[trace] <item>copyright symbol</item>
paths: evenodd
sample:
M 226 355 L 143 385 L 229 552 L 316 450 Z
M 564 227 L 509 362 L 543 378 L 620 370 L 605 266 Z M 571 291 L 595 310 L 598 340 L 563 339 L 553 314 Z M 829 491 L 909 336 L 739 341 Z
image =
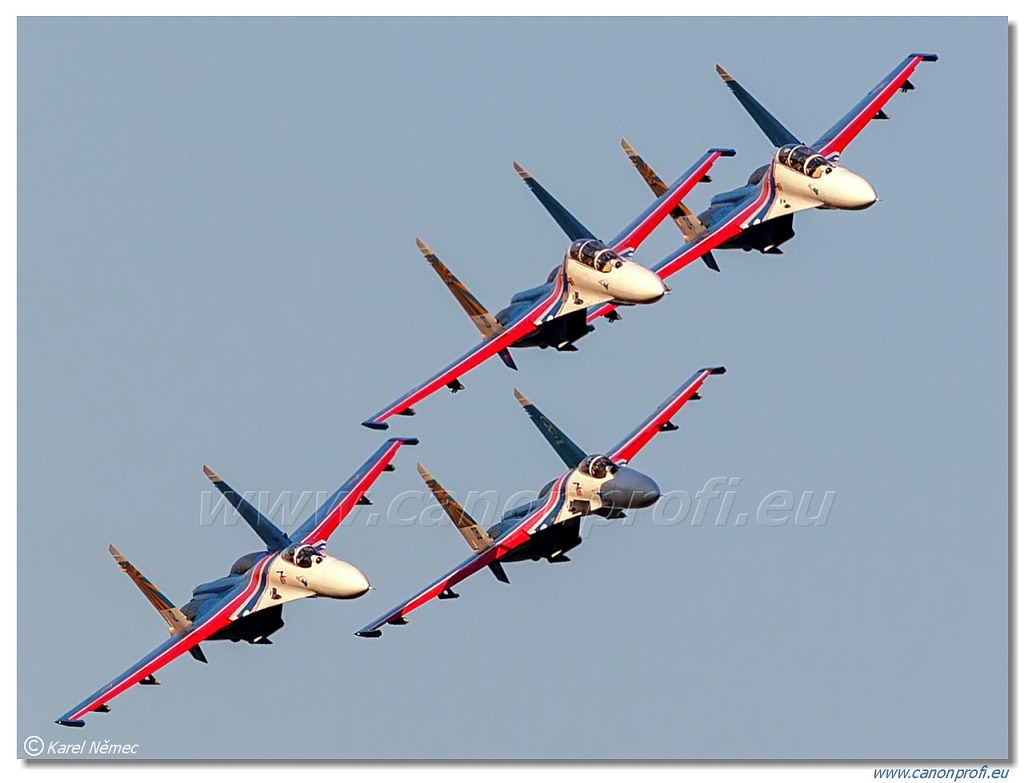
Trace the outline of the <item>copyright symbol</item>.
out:
M 30 756 L 34 757 L 39 755 L 43 752 L 45 745 L 44 740 L 38 736 L 33 735 L 28 737 L 24 740 L 23 747 L 26 753 Z

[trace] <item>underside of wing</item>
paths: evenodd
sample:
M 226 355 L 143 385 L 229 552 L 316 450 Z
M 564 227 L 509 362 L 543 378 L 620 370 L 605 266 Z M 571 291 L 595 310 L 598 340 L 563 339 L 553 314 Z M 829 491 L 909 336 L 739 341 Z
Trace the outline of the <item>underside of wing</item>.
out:
M 321 506 L 314 514 L 295 530 L 291 537 L 292 542 L 305 544 L 326 541 L 355 506 L 364 502 L 366 493 L 382 472 L 393 468 L 391 461 L 402 445 L 417 445 L 419 440 L 412 438 L 390 438 L 330 497 Z
M 608 456 L 613 462 L 624 463 L 629 461 L 659 432 L 678 429 L 670 420 L 690 399 L 699 399 L 698 391 L 708 376 L 726 373 L 725 367 L 707 367 L 698 371 L 656 408 L 652 414 L 609 452 Z
M 608 244 L 617 254 L 638 248 L 664 218 L 669 215 L 697 184 L 705 179 L 709 171 L 719 157 L 736 155 L 734 150 L 722 148 L 714 148 L 709 150 L 692 166 L 670 186 L 643 212 L 614 238 Z
M 84 725 L 84 716 L 91 712 L 109 712 L 107 702 L 135 684 L 159 684 L 152 674 L 168 663 L 226 627 L 237 618 L 237 614 L 247 602 L 263 591 L 263 573 L 273 556 L 268 554 L 253 566 L 247 579 L 239 582 L 237 587 L 227 593 L 202 617 L 197 619 L 188 631 L 174 635 L 144 658 L 55 721 L 64 726 L 80 727 Z
M 509 550 L 508 545 L 510 539 L 505 539 L 501 547 L 496 543 L 465 560 L 433 583 L 358 631 L 355 635 L 370 638 L 381 636 L 381 629 L 385 624 L 402 625 L 407 624 L 406 615 L 425 603 L 436 597 L 457 597 L 451 592 L 451 588 L 478 571 L 499 560 L 502 555 Z
M 528 542 L 534 533 L 564 520 L 565 488 L 567 473 L 553 483 L 546 500 L 487 546 L 399 605 L 356 632 L 357 636 L 372 638 L 381 636 L 381 628 L 385 625 L 403 625 L 407 623 L 406 615 L 434 598 L 456 598 L 453 587 L 481 569 L 497 564 L 500 560 Z M 502 581 L 507 581 L 503 574 L 495 570 L 495 576 Z
M 837 156 L 843 152 L 845 148 L 873 119 L 889 119 L 882 109 L 898 89 L 904 92 L 915 89 L 909 78 L 920 62 L 937 62 L 937 55 L 928 53 L 912 53 L 867 94 L 862 100 L 811 146 L 825 157 Z
M 756 213 L 770 203 L 770 196 L 765 188 L 738 204 L 728 213 L 696 240 L 687 243 L 651 267 L 651 268 L 663 281 L 694 261 L 702 258 L 721 245 L 742 232 L 742 225 Z M 611 302 L 591 308 L 588 313 L 586 322 L 590 323 L 599 318 L 604 317 L 610 320 L 618 320 L 617 306 Z
M 537 323 L 560 304 L 564 290 L 563 275 L 558 275 L 548 294 L 528 309 L 515 321 L 506 325 L 504 329 L 489 340 L 479 344 L 423 383 L 417 386 L 363 422 L 364 426 L 374 429 L 384 429 L 388 427 L 387 420 L 394 415 L 411 415 L 415 412 L 412 406 L 445 386 L 455 392 L 464 388 L 459 378 L 493 356 L 507 353 L 508 348 L 537 329 Z

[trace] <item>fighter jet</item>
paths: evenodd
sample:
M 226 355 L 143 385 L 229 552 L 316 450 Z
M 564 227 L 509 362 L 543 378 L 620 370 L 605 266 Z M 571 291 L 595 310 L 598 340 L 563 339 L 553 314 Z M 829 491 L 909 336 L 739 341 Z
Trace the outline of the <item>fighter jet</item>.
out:
M 419 470 L 426 484 L 472 549 L 474 554 L 428 586 L 357 632 L 358 637 L 380 637 L 383 625 L 406 625 L 408 614 L 433 598 L 452 599 L 460 597 L 451 588 L 486 566 L 499 581 L 509 582 L 502 563 L 544 559 L 552 563 L 569 561 L 566 553 L 582 543 L 580 528 L 582 517 L 593 513 L 609 518 L 623 518 L 626 510 L 650 506 L 660 498 L 660 490 L 653 479 L 627 465 L 656 434 L 679 429 L 670 419 L 690 400 L 700 399 L 699 390 L 709 376 L 725 373 L 725 367 L 707 367 L 698 371 L 660 405 L 650 416 L 619 443 L 606 452 L 588 455 L 517 390 L 517 399 L 568 469 L 545 486 L 535 500 L 506 512 L 500 522 L 485 531 L 441 485 L 420 465 Z
M 515 168 L 573 241 L 543 284 L 513 295 L 510 305 L 493 316 L 484 307 L 421 240 L 416 241 L 423 255 L 448 287 L 480 331 L 482 343 L 363 422 L 364 426 L 384 430 L 391 415 L 413 415 L 413 405 L 444 386 L 456 393 L 464 388 L 459 378 L 495 354 L 510 368 L 517 369 L 508 349 L 514 347 L 551 347 L 561 351 L 576 350 L 574 343 L 593 329 L 587 325 L 587 311 L 604 304 L 654 304 L 668 289 L 657 274 L 632 260 L 632 256 L 654 229 L 695 185 L 703 180 L 718 157 L 734 155 L 730 149 L 713 148 L 661 194 L 659 198 L 608 243 L 601 242 L 516 163 Z
M 874 188 L 866 179 L 839 163 L 840 156 L 852 140 L 872 121 L 889 119 L 883 108 L 896 91 L 905 92 L 916 89 L 909 79 L 919 64 L 938 60 L 936 54 L 912 53 L 833 126 L 810 145 L 805 145 L 720 66 L 716 66 L 719 75 L 776 148 L 770 162 L 756 169 L 743 187 L 714 196 L 708 209 L 696 216 L 680 202 L 670 214 L 683 234 L 686 244 L 651 268 L 663 280 L 700 257 L 714 271 L 720 270 L 712 250 L 736 248 L 770 254 L 781 254 L 780 246 L 794 236 L 793 215 L 810 208 L 853 210 L 867 209 L 878 200 Z M 624 138 L 621 146 L 654 193 L 665 192 L 665 184 Z M 603 316 L 611 320 L 620 320 L 614 303 L 606 303 L 589 309 L 587 323 Z
M 112 546 L 109 550 L 122 570 L 128 575 L 167 622 L 171 638 L 154 651 L 55 721 L 62 726 L 81 727 L 88 712 L 110 712 L 107 702 L 134 684 L 159 685 L 154 672 L 187 651 L 198 661 L 208 662 L 199 644 L 207 640 L 227 639 L 255 644 L 270 644 L 269 636 L 283 626 L 282 604 L 308 597 L 351 599 L 360 597 L 371 588 L 364 574 L 353 565 L 327 554 L 326 541 L 355 506 L 369 503 L 366 492 L 382 472 L 394 469 L 390 462 L 402 445 L 416 445 L 416 438 L 391 438 L 307 520 L 288 536 L 206 466 L 205 474 L 267 546 L 265 550 L 242 556 L 232 565 L 228 575 L 195 587 L 192 598 L 179 609 Z

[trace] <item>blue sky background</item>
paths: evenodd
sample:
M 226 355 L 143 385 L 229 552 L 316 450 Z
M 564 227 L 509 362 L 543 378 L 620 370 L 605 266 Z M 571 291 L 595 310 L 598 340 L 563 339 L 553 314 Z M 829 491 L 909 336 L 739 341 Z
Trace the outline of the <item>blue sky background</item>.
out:
M 22 19 L 18 27 L 18 745 L 27 736 L 136 743 L 148 758 L 997 758 L 1007 756 L 1007 28 L 1005 19 L 672 20 Z M 105 552 L 111 542 L 177 603 L 260 542 L 243 524 L 202 524 L 206 462 L 241 492 L 331 492 L 384 440 L 357 423 L 474 344 L 476 331 L 415 250 L 420 235 L 492 311 L 558 264 L 567 241 L 511 169 L 517 159 L 599 236 L 611 237 L 651 200 L 617 143 L 623 135 L 669 181 L 712 145 L 737 149 L 686 202 L 697 210 L 767 160 L 772 147 L 713 72 L 719 62 L 799 136 L 813 141 L 911 50 L 939 53 L 913 76 L 917 91 L 898 96 L 847 150 L 842 162 L 872 181 L 882 200 L 864 213 L 805 212 L 781 257 L 720 251 L 721 275 L 694 264 L 673 278 L 670 296 L 584 338 L 575 354 L 518 350 L 518 374 L 492 361 L 463 378 L 465 393 L 434 395 L 391 430 L 422 439 L 370 493 L 375 500 L 332 538 L 331 551 L 361 567 L 377 589 L 355 602 L 307 601 L 289 605 L 271 647 L 207 643 L 208 667 L 183 658 L 161 671 L 162 688 L 133 688 L 76 733 L 51 721 L 163 641 L 166 628 Z M 512 399 L 516 385 L 586 450 L 608 449 L 700 365 L 729 367 L 634 463 L 668 492 L 692 496 L 714 477 L 737 478 L 731 516 L 671 521 L 663 505 L 591 530 L 569 565 L 510 564 L 511 586 L 479 574 L 464 583 L 460 601 L 429 603 L 376 641 L 352 633 L 465 557 L 468 549 L 449 524 L 432 524 L 429 497 L 393 504 L 421 486 L 414 463 L 421 460 L 452 493 L 537 491 L 562 465 Z M 756 508 L 773 491 L 836 495 L 825 525 L 761 524 Z M 682 243 L 668 223 L 636 255 L 650 265 Z

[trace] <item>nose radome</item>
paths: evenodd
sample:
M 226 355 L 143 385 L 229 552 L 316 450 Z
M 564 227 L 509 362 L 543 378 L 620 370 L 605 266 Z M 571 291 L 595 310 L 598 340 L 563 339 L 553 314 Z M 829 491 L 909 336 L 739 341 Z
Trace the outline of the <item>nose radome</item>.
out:
M 659 276 L 646 267 L 633 263 L 630 271 L 629 286 L 638 303 L 653 303 L 661 299 L 667 291 L 667 287 Z
M 841 174 L 838 184 L 839 188 L 838 194 L 844 208 L 854 210 L 868 208 L 878 200 L 877 194 L 872 185 L 863 177 L 847 169 L 841 169 L 835 173 Z
M 367 578 L 358 568 L 344 561 L 336 560 L 329 563 L 322 578 L 324 583 L 324 592 L 331 597 L 342 598 L 356 598 L 365 594 L 371 588 Z
M 661 496 L 660 490 L 656 483 L 649 476 L 626 467 L 620 467 L 613 477 L 602 485 L 600 495 L 603 503 L 611 507 L 629 509 L 646 507 L 655 503 Z

